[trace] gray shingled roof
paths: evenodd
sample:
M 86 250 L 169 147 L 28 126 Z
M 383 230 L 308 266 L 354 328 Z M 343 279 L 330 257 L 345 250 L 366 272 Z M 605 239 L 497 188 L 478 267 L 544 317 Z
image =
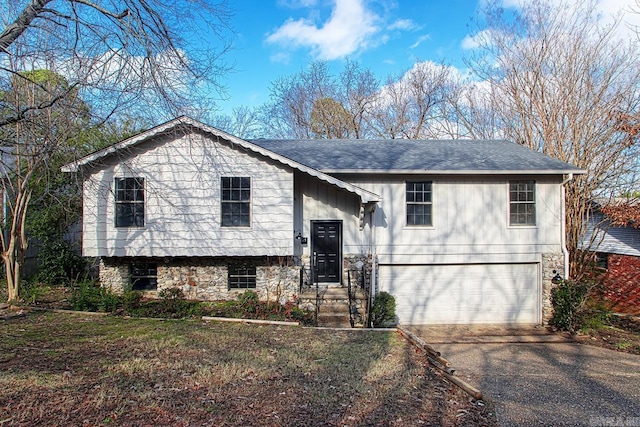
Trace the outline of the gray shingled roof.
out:
M 417 173 L 424 172 L 445 173 L 544 173 L 549 174 L 584 173 L 581 169 L 531 150 L 523 146 L 505 140 L 283 140 L 257 139 L 250 142 L 297 162 L 323 172 L 346 173 L 378 172 Z

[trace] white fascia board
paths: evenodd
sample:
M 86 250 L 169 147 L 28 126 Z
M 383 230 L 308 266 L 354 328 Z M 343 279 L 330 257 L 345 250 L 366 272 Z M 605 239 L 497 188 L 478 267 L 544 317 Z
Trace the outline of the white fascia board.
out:
M 571 174 L 578 175 L 585 174 L 586 170 L 581 169 L 559 170 L 410 170 L 396 169 L 392 170 L 376 169 L 356 169 L 352 170 L 348 169 L 322 169 L 321 171 L 327 174 L 378 174 L 401 175 L 562 175 Z

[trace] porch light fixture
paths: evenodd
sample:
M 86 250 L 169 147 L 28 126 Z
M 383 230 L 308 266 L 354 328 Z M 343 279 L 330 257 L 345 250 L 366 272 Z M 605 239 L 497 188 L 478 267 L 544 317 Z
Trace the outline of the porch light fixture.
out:
M 299 231 L 297 235 L 296 234 L 295 239 L 300 240 L 301 244 L 307 244 L 308 240 L 307 237 L 303 237 L 300 231 Z

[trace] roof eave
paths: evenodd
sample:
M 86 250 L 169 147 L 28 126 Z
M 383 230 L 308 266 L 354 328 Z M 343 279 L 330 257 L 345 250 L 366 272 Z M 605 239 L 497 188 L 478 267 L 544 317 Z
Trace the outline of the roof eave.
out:
M 586 174 L 586 171 L 581 169 L 559 170 L 547 169 L 549 170 L 429 170 L 425 169 L 419 170 L 387 169 L 319 169 L 326 174 L 394 174 L 398 175 L 402 174 L 409 175 L 565 175 L 570 174 L 579 175 Z

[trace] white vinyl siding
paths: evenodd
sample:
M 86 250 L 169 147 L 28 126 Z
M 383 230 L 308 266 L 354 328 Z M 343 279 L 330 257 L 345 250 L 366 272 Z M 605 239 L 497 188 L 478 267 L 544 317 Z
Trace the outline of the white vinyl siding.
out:
M 539 264 L 529 263 L 527 264 L 475 264 L 443 265 L 381 265 L 379 269 L 381 289 L 394 295 L 396 300 L 396 313 L 399 323 L 407 325 L 412 324 L 535 324 L 541 321 L 540 291 L 538 274 Z
M 541 253 L 557 253 L 562 251 L 562 214 L 560 177 L 537 177 L 536 185 L 537 227 L 513 227 L 509 226 L 508 197 L 508 183 L 514 177 L 488 176 L 424 176 L 423 180 L 433 182 L 433 218 L 431 227 L 407 227 L 405 215 L 405 181 L 418 181 L 417 176 L 373 176 L 367 180 L 357 177 L 340 177 L 360 187 L 380 195 L 382 199 L 375 211 L 375 242 L 377 254 L 381 264 L 423 264 L 506 263 L 535 262 Z
M 343 254 L 366 254 L 369 249 L 367 240 L 368 234 L 360 229 L 360 200 L 358 196 L 336 187 L 303 174 L 296 174 L 296 193 L 299 207 L 296 211 L 296 230 L 301 230 L 302 236 L 311 237 L 311 221 L 342 221 Z M 302 253 L 310 256 L 311 245 L 300 245 L 300 241 L 296 240 L 299 250 L 298 256 Z
M 129 159 L 116 158 L 93 171 L 92 175 L 84 182 L 83 231 L 83 255 L 88 256 L 230 256 L 293 255 L 293 171 L 269 159 L 264 159 L 236 149 L 224 142 L 217 142 L 198 133 L 162 137 L 158 140 L 141 144 L 131 151 Z M 115 228 L 114 177 L 135 176 L 145 180 L 145 228 Z M 221 227 L 221 180 L 222 176 L 235 176 L 250 177 L 252 189 L 251 202 L 252 215 L 250 227 Z

